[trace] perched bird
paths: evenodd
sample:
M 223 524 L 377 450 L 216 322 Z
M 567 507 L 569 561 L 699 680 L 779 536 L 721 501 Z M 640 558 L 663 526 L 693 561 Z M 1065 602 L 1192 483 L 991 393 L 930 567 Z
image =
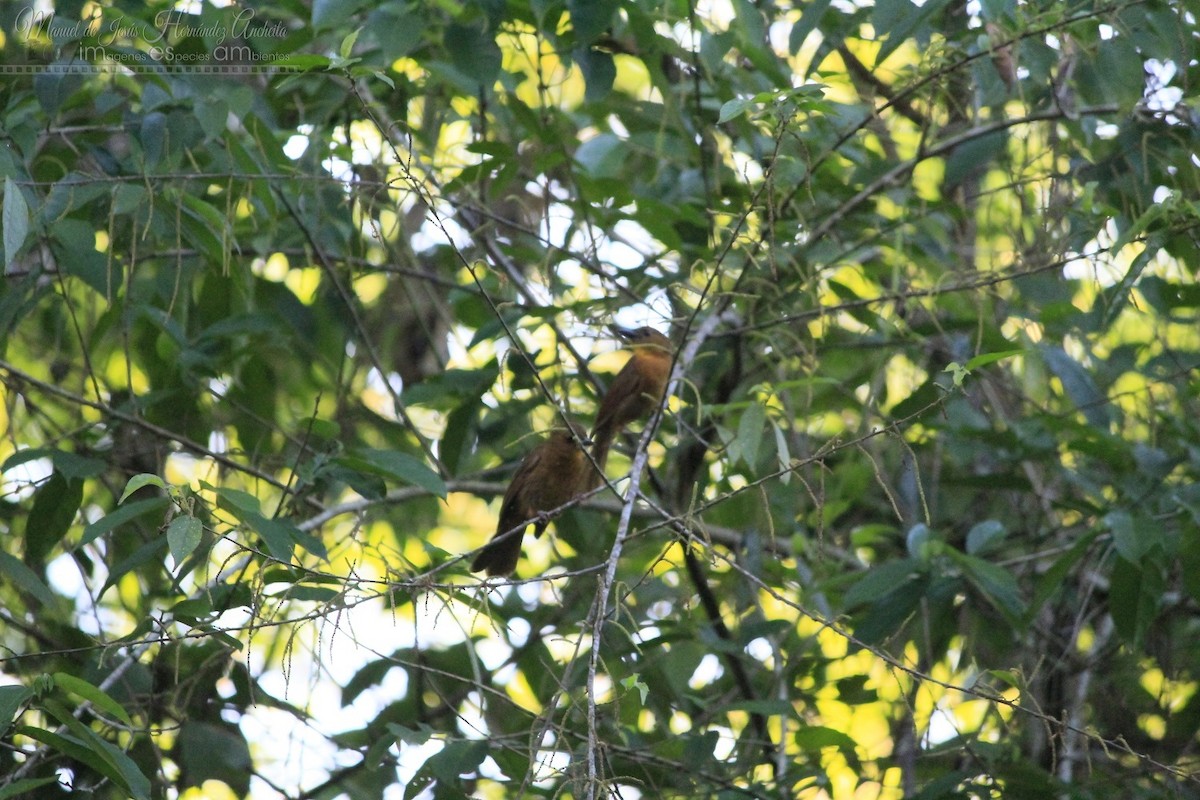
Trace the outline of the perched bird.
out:
M 632 352 L 632 356 L 614 379 L 600 404 L 592 434 L 593 445 L 592 454 L 596 464 L 603 470 L 614 437 L 629 423 L 649 415 L 658 407 L 666 387 L 671 367 L 673 349 L 670 341 L 665 335 L 650 327 L 641 327 L 636 329 L 613 328 Z M 588 472 L 589 488 L 599 485 L 601 475 L 592 471 Z
M 586 488 L 587 477 L 592 469 L 584 450 L 588 440 L 582 428 L 572 421 L 568 429 L 556 429 L 542 442 L 526 455 L 516 470 L 503 498 L 496 532 L 491 540 L 477 555 L 470 567 L 472 572 L 486 571 L 488 576 L 504 576 L 513 572 L 517 564 L 526 527 L 532 523 L 535 527 L 535 536 L 541 536 L 550 521 L 540 514 L 565 504 Z

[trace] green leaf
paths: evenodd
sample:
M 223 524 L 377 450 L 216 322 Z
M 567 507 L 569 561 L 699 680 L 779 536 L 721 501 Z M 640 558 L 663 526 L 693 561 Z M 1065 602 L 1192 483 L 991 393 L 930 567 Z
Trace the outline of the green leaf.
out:
M 588 46 L 607 31 L 619 6 L 618 0 L 567 0 L 567 7 L 578 46 Z
M 1157 615 L 1165 584 L 1163 573 L 1156 565 L 1147 563 L 1141 566 L 1118 557 L 1115 561 L 1111 574 L 1109 592 L 1109 609 L 1116 631 L 1136 650 L 1141 647 L 1146 633 Z
M 111 206 L 114 213 L 128 214 L 136 210 L 149 199 L 146 187 L 130 184 L 122 184 L 114 188 L 111 200 Z
M 160 163 L 167 147 L 167 118 L 162 112 L 154 111 L 143 116 L 138 133 L 138 139 L 143 149 L 146 168 L 154 169 Z
M 126 574 L 146 564 L 154 564 L 153 570 L 164 569 L 161 563 L 166 554 L 167 544 L 165 537 L 155 536 L 139 546 L 130 554 L 111 567 L 107 578 L 98 595 L 102 596 L 108 589 L 115 585 Z
M 218 499 L 218 506 L 223 509 L 228 510 L 240 519 L 244 518 L 248 515 L 261 515 L 261 503 L 257 497 L 242 490 L 225 487 L 212 487 Z
M 89 756 L 85 761 L 121 786 L 136 800 L 149 800 L 150 782 L 126 753 L 101 737 L 77 719 L 55 700 L 46 700 L 42 706 L 73 733 L 77 743 Z
M 460 775 L 475 771 L 488 754 L 488 743 L 482 740 L 473 741 L 456 741 L 447 743 L 441 751 L 428 759 L 424 764 L 440 782 L 452 784 L 457 783 Z
M 209 780 L 216 780 L 227 784 L 241 797 L 248 793 L 253 762 L 247 741 L 236 725 L 220 722 L 205 722 L 189 720 L 184 722 L 179 732 L 179 756 L 184 768 L 189 786 L 199 786 Z
M 1025 687 L 1018 674 L 1011 670 L 995 669 L 982 671 L 971 685 L 970 689 L 982 684 L 982 679 L 986 677 L 994 679 L 1008 687 L 1024 691 Z M 1000 692 L 990 688 L 988 689 L 998 695 Z
M 337 459 L 337 463 L 346 467 L 403 483 L 420 487 L 441 498 L 446 498 L 447 490 L 444 481 L 421 461 L 409 455 L 397 451 L 359 448 Z
M 617 73 L 616 66 L 612 55 L 606 52 L 589 48 L 576 51 L 573 58 L 579 66 L 585 81 L 585 100 L 590 103 L 599 103 L 605 100 L 611 92 Z
M 751 402 L 741 416 L 737 435 L 731 449 L 749 469 L 753 469 L 756 465 L 760 446 L 762 442 L 766 419 L 766 406 L 757 402 Z
M 1005 152 L 1008 141 L 1008 135 L 1006 131 L 1001 130 L 971 139 L 956 147 L 946 160 L 944 174 L 944 180 L 947 190 L 959 186 L 971 177 L 980 173 Z
M 100 752 L 117 771 L 121 779 L 118 783 L 123 783 L 134 800 L 150 800 L 150 781 L 141 771 L 135 762 L 122 750 L 110 742 L 102 738 L 81 722 L 68 726 L 82 738 L 84 734 L 88 735 L 94 752 Z
M 848 735 L 835 729 L 819 725 L 801 725 L 794 735 L 794 741 L 803 752 L 814 753 L 829 747 L 835 747 L 846 752 L 853 752 L 858 748 L 858 743 Z
M 989 519 L 976 524 L 970 530 L 967 535 L 965 548 L 967 553 L 976 556 L 984 554 L 1001 542 L 1008 532 L 1003 523 L 994 519 Z
M 925 416 L 936 412 L 938 407 L 937 402 L 944 395 L 932 379 L 924 383 L 906 398 L 897 403 L 891 410 L 891 415 L 894 419 L 903 420 L 915 417 L 916 415 Z
M 926 562 L 934 553 L 933 547 L 938 541 L 931 530 L 923 523 L 917 523 L 911 527 L 905 537 L 906 549 L 910 557 Z
M 1121 281 L 1116 285 L 1097 295 L 1090 317 L 1097 320 L 1097 329 L 1104 330 L 1108 328 L 1129 302 L 1133 288 L 1137 284 L 1144 271 L 1153 262 L 1155 250 L 1147 247 L 1134 257 Z M 1112 252 L 1118 252 L 1123 245 L 1118 243 L 1112 246 Z
M 94 477 L 101 474 L 107 467 L 106 463 L 98 459 L 81 456 L 67 451 L 55 450 L 51 456 L 56 469 L 68 480 L 79 480 Z
M 1041 351 L 1046 364 L 1062 383 L 1065 391 L 1091 425 L 1107 432 L 1109 426 L 1108 402 L 1106 396 L 1099 390 L 1091 376 L 1082 366 L 1059 347 L 1043 346 Z
M 80 278 L 100 296 L 107 300 L 113 296 L 116 287 L 120 286 L 122 262 L 116 260 L 110 261 L 94 248 L 95 230 L 82 220 L 67 217 L 50 222 L 50 246 L 61 269 L 67 274 Z
M 192 554 L 200 543 L 203 533 L 203 526 L 200 520 L 190 515 L 179 515 L 172 520 L 167 529 L 167 538 L 173 560 L 177 569 L 186 558 Z
M 459 71 L 486 89 L 490 89 L 499 75 L 502 64 L 502 55 L 494 37 L 478 25 L 450 24 L 446 29 L 444 35 L 445 43 L 454 65 Z
M 780 716 L 798 720 L 799 716 L 792 703 L 786 700 L 741 700 L 720 705 L 721 710 L 734 711 L 739 711 L 766 716 Z
M 15 586 L 27 592 L 40 602 L 46 605 L 51 605 L 55 602 L 56 597 L 38 575 L 19 559 L 5 551 L 0 550 L 0 574 L 7 578 Z
M 104 775 L 117 784 L 123 786 L 123 782 L 119 773 L 103 757 L 74 737 L 67 737 L 45 729 L 22 725 L 15 728 L 13 733 L 25 736 L 40 742 L 56 751 L 84 764 Z
M 692 765 L 705 763 L 712 759 L 715 749 L 722 739 L 717 731 L 709 729 L 697 735 L 693 732 L 684 735 L 685 744 L 681 755 L 682 763 Z
M 169 499 L 161 496 L 136 501 L 108 514 L 85 527 L 82 536 L 73 549 L 78 550 L 103 535 L 130 521 L 142 516 L 164 511 L 170 503 Z
M 755 105 L 755 101 L 751 98 L 736 98 L 724 103 L 721 107 L 718 119 L 718 124 L 728 122 L 741 116 Z
M 574 158 L 585 173 L 594 178 L 616 178 L 621 176 L 629 155 L 627 145 L 618 137 L 609 133 L 602 133 L 591 138 L 581 144 L 575 151 Z
M 52 549 L 62 540 L 73 521 L 82 501 L 83 481 L 68 481 L 56 470 L 47 482 L 35 493 L 33 506 L 27 520 L 25 535 L 27 558 L 39 562 L 45 559 Z
M 929 591 L 930 582 L 925 574 L 916 574 L 898 585 L 872 603 L 865 613 L 856 615 L 853 627 L 855 633 L 861 641 L 867 644 L 875 644 L 898 634 L 909 617 L 916 612 Z
M 380 43 L 384 62 L 389 64 L 404 56 L 408 55 L 426 39 L 428 24 L 421 7 L 398 4 L 380 4 L 371 12 L 366 26 L 368 30 L 386 30 L 388 34 Z
M 969 582 L 1016 626 L 1025 608 L 1020 596 L 1020 589 L 1014 576 L 1006 569 L 978 558 L 952 550 L 948 550 L 951 556 L 960 567 Z
M 18 451 L 5 460 L 2 466 L 0 466 L 0 473 L 8 472 L 23 464 L 43 458 L 52 460 L 54 455 L 57 451 L 51 448 L 25 448 Z
M 321 70 L 329 68 L 333 63 L 330 57 L 312 54 L 296 53 L 271 62 L 273 65 L 305 70 Z
M 7 731 L 15 720 L 21 707 L 34 696 L 34 692 L 23 685 L 6 685 L 0 687 L 0 736 L 7 736 Z
M 7 800 L 11 798 L 31 797 L 36 796 L 31 791 L 37 788 L 58 782 L 58 776 L 53 776 L 48 778 L 26 779 L 18 780 L 0 789 L 0 800 Z
M 650 688 L 643 682 L 637 674 L 624 677 L 620 682 L 621 686 L 627 690 L 632 689 L 636 689 L 639 693 L 640 697 L 640 701 L 644 706 Z
M 898 586 L 916 579 L 921 574 L 921 567 L 918 562 L 912 559 L 901 559 L 870 568 L 863 577 L 848 590 L 844 598 L 844 604 L 849 610 L 874 601 L 892 591 Z
M 185 618 L 196 619 L 208 616 L 213 613 L 213 605 L 208 596 L 204 597 L 188 599 L 177 603 L 169 609 L 169 614 L 176 619 L 181 619 Z
M 30 226 L 30 218 L 29 209 L 23 194 L 12 177 L 6 177 L 4 187 L 4 199 L 2 212 L 3 228 L 4 266 L 6 272 L 13 264 L 25 241 L 29 234 Z
M 953 383 L 956 388 L 961 388 L 965 380 L 969 374 L 969 370 L 965 366 L 955 362 L 950 362 L 942 371 L 948 373 L 952 376 Z
M 208 202 L 190 194 L 184 193 L 177 196 L 183 213 L 180 217 L 180 227 L 186 239 L 195 247 L 213 264 L 226 267 L 229 257 L 228 245 L 229 237 L 228 222 L 222 214 Z
M 1103 520 L 1106 526 L 1112 534 L 1114 545 L 1120 555 L 1131 563 L 1136 564 L 1140 562 L 1142 555 L 1145 551 L 1134 530 L 1132 515 L 1122 509 L 1106 514 Z
M 53 677 L 57 686 L 90 702 L 97 708 L 110 714 L 123 722 L 128 726 L 132 726 L 133 722 L 123 707 L 101 689 L 76 676 L 61 672 L 55 672 Z
M 1119 554 L 1129 562 L 1137 564 L 1157 545 L 1162 545 L 1161 525 L 1150 518 L 1132 514 L 1121 509 L 1105 515 L 1103 521 L 1112 534 L 1114 546 Z
M 431 730 L 427 727 L 423 725 L 416 729 L 395 723 L 388 723 L 386 727 L 396 742 L 412 745 L 422 745 L 431 738 Z M 384 663 L 384 666 L 391 668 L 390 664 Z
M 342 593 L 334 588 L 311 586 L 296 586 L 281 592 L 278 596 L 285 597 L 291 600 L 304 601 L 320 603 L 328 603 L 338 597 Z
M 1157 312 L 1166 316 L 1182 309 L 1194 309 L 1200 306 L 1200 284 L 1190 284 L 1166 280 L 1158 276 L 1144 274 L 1137 283 L 1137 290 Z
M 784 431 L 776 421 L 772 419 L 770 421 L 775 437 L 777 462 L 779 470 L 787 470 L 791 465 L 791 458 L 786 435 Z M 791 470 L 782 473 L 780 477 L 780 482 L 784 485 L 788 485 L 792 476 Z
M 318 30 L 332 28 L 348 20 L 363 4 L 365 0 L 314 0 L 311 7 L 311 21 L 314 28 Z
M 1026 349 L 1015 349 L 997 352 L 985 353 L 976 356 L 967 361 L 965 368 L 969 371 L 974 370 L 992 363 L 1026 353 Z
M 927 0 L 918 7 L 910 0 L 878 0 L 875 5 L 872 20 L 877 36 L 886 38 L 875 59 L 875 64 L 880 64 L 907 40 L 915 31 L 943 8 L 950 0 Z
M 127 482 L 126 486 L 118 502 L 119 504 L 123 502 L 136 491 L 146 486 L 153 486 L 165 490 L 167 489 L 167 485 L 163 479 L 156 475 L 148 473 L 141 473 L 131 477 Z
M 1195 526 L 1186 526 L 1182 533 L 1179 554 L 1182 584 L 1194 602 L 1200 602 L 1200 529 Z
M 476 400 L 467 402 L 453 410 L 447 417 L 446 425 L 439 449 L 439 455 L 448 473 L 452 475 L 458 474 L 460 462 L 468 455 L 474 442 L 474 434 L 476 430 L 476 422 L 482 404 Z
M 29 687 L 34 694 L 36 699 L 40 701 L 55 690 L 55 683 L 53 677 L 45 672 L 36 676 L 32 681 Z
M 347 61 L 352 59 L 354 48 L 360 33 L 362 29 L 356 29 L 342 39 L 339 49 L 339 54 L 342 59 Z
M 244 520 L 263 538 L 270 556 L 282 562 L 288 563 L 292 561 L 295 542 L 294 532 L 295 526 L 284 521 L 268 519 L 260 515 L 252 515 L 248 514 Z
M 832 0 L 814 0 L 804 6 L 800 18 L 794 25 L 789 35 L 788 48 L 791 55 L 796 55 L 811 32 L 817 29 L 822 17 L 831 5 Z

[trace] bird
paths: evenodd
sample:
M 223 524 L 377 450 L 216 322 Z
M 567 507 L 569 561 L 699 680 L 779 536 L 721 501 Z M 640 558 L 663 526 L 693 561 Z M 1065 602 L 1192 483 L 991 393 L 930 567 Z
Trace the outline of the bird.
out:
M 591 466 L 584 449 L 589 441 L 582 427 L 568 419 L 569 427 L 553 429 L 548 437 L 526 455 L 515 472 L 503 497 L 496 531 L 491 540 L 477 554 L 470 567 L 471 572 L 485 571 L 488 577 L 510 575 L 515 569 L 520 555 L 523 536 L 528 524 L 533 524 L 535 536 L 540 537 L 549 523 L 543 513 L 563 505 L 585 489 Z
M 614 331 L 626 342 L 633 354 L 615 378 L 601 401 L 592 432 L 592 456 L 599 471 L 589 471 L 589 489 L 599 485 L 613 439 L 627 424 L 649 415 L 659 406 L 668 381 L 673 357 L 673 346 L 666 336 L 652 327 L 645 326 L 635 329 L 614 327 Z

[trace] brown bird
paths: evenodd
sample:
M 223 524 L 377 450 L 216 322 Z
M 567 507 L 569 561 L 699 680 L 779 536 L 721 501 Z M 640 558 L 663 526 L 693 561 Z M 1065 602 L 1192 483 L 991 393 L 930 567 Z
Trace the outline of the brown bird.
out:
M 613 439 L 629 423 L 649 415 L 658 407 L 666 387 L 671 366 L 673 349 L 670 341 L 665 335 L 650 327 L 641 327 L 636 329 L 613 328 L 632 352 L 632 356 L 615 378 L 600 404 L 592 434 L 593 445 L 592 454 L 597 465 L 603 470 Z M 601 475 L 591 470 L 588 474 L 590 489 L 599 484 Z
M 592 469 L 583 448 L 589 442 L 583 429 L 572 421 L 569 429 L 556 429 L 542 442 L 527 454 L 516 470 L 503 498 L 496 532 L 490 542 L 480 550 L 470 567 L 472 572 L 486 571 L 488 576 L 504 576 L 512 573 L 517 565 L 525 530 L 531 522 L 535 527 L 535 536 L 540 537 L 550 522 L 541 513 L 561 506 L 585 489 L 586 477 Z

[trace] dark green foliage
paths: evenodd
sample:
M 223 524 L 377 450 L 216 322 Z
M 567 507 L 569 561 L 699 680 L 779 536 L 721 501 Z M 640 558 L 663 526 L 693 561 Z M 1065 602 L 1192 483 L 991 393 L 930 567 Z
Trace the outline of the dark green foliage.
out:
M 3 386 L 0 609 L 0 797 L 165 798 L 216 780 L 238 795 L 330 797 L 781 797 L 788 796 L 1164 798 L 1196 797 L 1200 604 L 1200 228 L 1195 4 L 1078 2 L 685 3 L 678 0 L 490 0 L 481 3 L 319 0 L 238 6 L 107 3 L 99 29 L 76 23 L 85 3 L 56 2 L 53 18 L 0 6 L 0 121 L 4 276 L 0 283 L 0 380 Z M 514 586 L 480 586 L 461 559 L 494 531 L 494 504 L 515 464 L 564 410 L 587 424 L 609 381 L 612 322 L 671 330 L 684 380 L 655 434 L 636 507 L 624 508 L 640 423 L 614 451 L 607 488 L 555 518 L 550 537 L 527 543 Z

